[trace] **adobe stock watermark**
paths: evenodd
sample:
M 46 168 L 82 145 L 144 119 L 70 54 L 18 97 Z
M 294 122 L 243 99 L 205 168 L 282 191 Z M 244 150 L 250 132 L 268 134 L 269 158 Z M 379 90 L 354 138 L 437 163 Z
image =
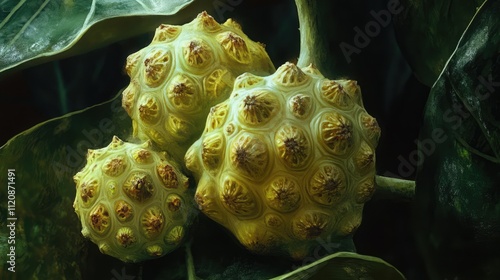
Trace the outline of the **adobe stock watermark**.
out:
M 74 175 L 78 169 L 85 160 L 88 149 L 98 147 L 102 147 L 108 144 L 106 141 L 111 141 L 104 136 L 109 135 L 115 131 L 115 125 L 111 119 L 107 118 L 102 118 L 93 128 L 81 130 L 81 140 L 74 146 L 66 145 L 64 148 L 66 157 L 61 161 L 53 161 L 51 165 L 55 173 L 59 180 L 68 175 Z M 128 117 L 128 116 L 121 106 L 121 98 L 117 98 L 110 103 L 111 110 L 114 114 L 118 114 L 118 118 L 122 120 Z
M 394 16 L 402 12 L 404 8 L 400 3 L 399 0 L 389 0 L 387 4 L 387 9 L 376 12 L 373 10 L 370 11 L 370 15 L 375 19 L 366 23 L 363 30 L 357 26 L 353 28 L 355 32 L 353 40 L 354 45 L 344 42 L 340 42 L 339 46 L 347 62 L 350 63 L 352 62 L 351 56 L 354 54 L 360 54 L 362 49 L 367 47 L 371 42 L 372 39 L 380 34 L 383 28 L 385 28 L 391 23 L 393 14 Z
M 430 132 L 430 137 L 422 140 L 417 139 L 414 141 L 417 146 L 417 148 L 410 152 L 407 159 L 402 156 L 403 155 L 398 156 L 398 174 L 394 174 L 390 172 L 386 172 L 383 176 L 410 178 L 423 163 L 426 157 L 431 156 L 436 150 L 438 145 L 444 143 L 449 137 L 444 129 L 440 127 L 436 127 Z M 479 103 L 477 103 L 473 106 L 468 106 L 464 103 L 466 105 L 455 104 L 443 113 L 442 118 L 446 125 L 454 131 L 458 129 L 462 126 L 463 122 L 472 116 L 471 113 L 479 109 Z M 481 76 L 478 77 L 479 83 L 474 90 L 474 94 L 478 102 L 485 102 L 500 86 L 500 82 L 493 81 L 493 77 L 490 73 L 487 77 Z
M 239 5 L 244 1 L 242 0 L 215 0 L 213 3 L 214 9 L 217 15 L 216 16 L 216 20 L 221 23 L 224 19 L 224 13 L 234 11 L 235 7 Z

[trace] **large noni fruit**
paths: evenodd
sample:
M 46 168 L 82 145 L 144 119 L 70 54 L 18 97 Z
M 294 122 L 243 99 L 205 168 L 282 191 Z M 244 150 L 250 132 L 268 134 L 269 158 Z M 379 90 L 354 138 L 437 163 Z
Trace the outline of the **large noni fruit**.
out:
M 211 109 L 203 134 L 189 149 L 185 157 L 186 165 L 194 174 L 198 182 L 195 200 L 202 212 L 231 231 L 242 244 L 253 252 L 267 254 L 286 254 L 297 259 L 303 258 L 318 246 L 318 238 L 325 240 L 336 240 L 353 234 L 361 223 L 363 204 L 370 199 L 374 189 L 375 167 L 375 150 L 380 134 L 380 130 L 376 120 L 365 111 L 359 86 L 353 80 L 330 80 L 325 78 L 312 66 L 300 69 L 294 64 L 286 63 L 271 76 L 261 77 L 247 73 L 237 77 L 231 97 Z
M 181 26 L 163 24 L 158 27 L 151 44 L 128 57 L 125 69 L 132 80 L 123 93 L 122 104 L 133 121 L 133 135 L 143 140 L 151 139 L 163 149 L 168 151 L 175 159 L 182 160 L 187 149 L 200 135 L 210 108 L 229 97 L 235 78 L 245 72 L 263 75 L 272 74 L 275 69 L 262 44 L 250 40 L 242 31 L 240 26 L 230 19 L 223 24 L 219 24 L 204 11 L 191 22 Z

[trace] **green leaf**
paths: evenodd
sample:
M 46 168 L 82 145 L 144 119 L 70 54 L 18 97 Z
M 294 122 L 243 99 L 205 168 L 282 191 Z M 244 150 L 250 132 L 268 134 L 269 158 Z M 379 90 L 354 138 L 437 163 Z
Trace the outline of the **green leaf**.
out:
M 10 221 L 6 217 L 16 218 L 15 252 L 16 256 L 16 278 L 21 279 L 62 279 L 78 279 L 82 277 L 88 243 L 80 233 L 81 226 L 72 206 L 76 189 L 71 176 L 84 165 L 87 148 L 100 148 L 108 144 L 114 134 L 125 139 L 130 133 L 131 122 L 121 105 L 119 96 L 113 100 L 93 107 L 42 123 L 16 136 L 0 148 L 0 181 L 6 184 L 9 169 L 15 169 L 14 185 L 15 191 L 12 197 L 15 202 L 15 209 L 9 209 L 5 199 L 0 206 L 0 222 L 3 229 Z M 6 241 L 10 232 L 2 230 L 0 248 L 2 252 L 8 252 L 9 246 Z M 2 271 L 6 272 L 8 267 L 6 254 L 2 253 L 0 257 L 2 264 Z M 8 187 L 1 187 L 0 194 L 2 198 L 8 198 Z
M 405 278 L 396 268 L 379 258 L 375 257 L 362 255 L 350 252 L 339 252 L 325 257 L 310 264 L 287 274 L 272 279 L 275 280 L 289 280 L 308 279 L 312 280 L 331 279 L 375 279 L 400 280 Z
M 487 1 L 478 12 L 462 37 L 458 46 L 431 91 L 425 110 L 425 117 L 420 139 L 420 154 L 425 158 L 417 178 L 416 196 L 418 229 L 417 236 L 431 275 L 435 279 L 500 279 L 500 273 L 498 252 L 500 248 L 500 74 L 500 23 L 498 19 L 500 8 L 500 1 Z
M 404 9 L 401 13 L 397 14 L 394 21 L 398 43 L 404 56 L 419 80 L 428 86 L 432 86 L 443 69 L 449 57 L 455 48 L 463 32 L 474 15 L 476 10 L 485 0 L 463 0 L 459 1 L 445 0 L 431 0 L 423 1 L 407 0 L 397 1 L 391 0 L 388 2 L 400 2 Z
M 184 12 L 176 14 L 195 0 L 173 0 L 165 1 L 143 0 L 66 0 L 62 1 L 46 0 L 33 1 L 29 0 L 6 0 L 1 4 L 0 15 L 0 74 L 7 70 L 20 66 L 25 67 L 28 62 L 32 65 L 81 53 L 127 37 L 154 30 L 161 22 L 178 23 L 193 17 L 195 13 L 200 11 L 201 7 L 191 7 Z

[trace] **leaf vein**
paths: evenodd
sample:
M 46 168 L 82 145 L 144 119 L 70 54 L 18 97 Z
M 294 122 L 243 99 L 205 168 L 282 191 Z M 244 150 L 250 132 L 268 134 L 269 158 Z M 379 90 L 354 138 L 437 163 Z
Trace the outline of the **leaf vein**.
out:
M 6 24 L 15 13 L 26 1 L 27 0 L 21 0 L 11 11 L 7 16 L 0 24 L 0 29 Z
M 51 0 L 46 0 L 40 7 L 33 15 L 24 25 L 21 29 L 11 41 L 8 45 L 9 46 L 10 46 L 16 42 L 19 37 L 23 34 L 26 29 L 31 23 L 40 13 L 50 1 Z

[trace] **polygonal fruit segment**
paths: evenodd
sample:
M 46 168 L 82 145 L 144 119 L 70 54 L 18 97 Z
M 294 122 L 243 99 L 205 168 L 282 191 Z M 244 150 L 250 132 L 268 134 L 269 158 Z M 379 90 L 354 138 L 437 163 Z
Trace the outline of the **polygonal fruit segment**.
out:
M 271 183 L 267 188 L 265 194 L 268 204 L 272 208 L 276 210 L 284 213 L 292 211 L 296 209 L 299 205 L 300 197 L 301 197 L 300 193 L 299 184 L 295 180 L 284 177 L 279 177 L 274 180 Z
M 243 217 L 248 216 L 255 215 L 257 211 L 257 207 L 256 198 L 251 192 L 244 184 L 233 179 L 229 179 L 224 180 L 223 188 L 221 192 L 221 200 L 228 211 L 239 217 Z
M 170 103 L 176 110 L 182 111 L 195 112 L 199 107 L 199 91 L 194 81 L 189 77 L 185 75 L 178 75 L 173 77 L 167 89 L 167 97 Z
M 177 245 L 180 243 L 184 236 L 184 228 L 181 226 L 175 226 L 165 237 L 165 242 L 168 244 Z
M 230 155 L 230 161 L 238 172 L 246 175 L 255 180 L 257 180 L 264 175 L 267 168 L 269 156 L 267 145 L 257 137 L 250 134 L 242 134 L 231 144 Z
M 298 118 L 302 119 L 306 117 L 310 114 L 312 107 L 311 101 L 311 97 L 303 94 L 297 94 L 290 99 L 289 104 L 290 110 L 293 115 Z
M 172 165 L 171 165 L 166 162 L 161 162 L 161 163 L 157 165 L 157 171 L 160 178 L 164 186 L 171 189 L 176 188 L 179 186 L 179 182 L 178 178 L 177 173 Z
M 144 79 L 146 84 L 150 87 L 156 87 L 160 85 L 164 81 L 168 74 L 172 63 L 171 58 L 171 54 L 168 50 L 157 48 L 159 49 L 154 49 L 148 54 L 146 56 L 144 60 Z
M 192 67 L 201 69 L 211 63 L 213 59 L 213 55 L 212 51 L 206 42 L 202 40 L 198 39 L 194 39 L 185 43 L 183 50 L 184 59 L 187 64 Z
M 167 197 L 167 201 L 166 206 L 167 204 L 167 209 L 171 212 L 178 212 L 182 205 L 182 198 L 179 196 L 175 194 L 172 194 Z
M 302 240 L 308 240 L 315 239 L 327 232 L 327 227 L 331 219 L 328 215 L 320 212 L 309 212 L 307 213 L 301 214 L 294 218 L 292 222 L 292 227 L 294 235 L 298 238 Z
M 323 165 L 319 167 L 312 177 L 309 186 L 308 191 L 312 199 L 321 204 L 327 205 L 331 205 L 339 201 L 346 189 L 347 182 L 344 173 L 340 167 L 332 163 L 328 163 Z
M 143 214 L 141 218 L 141 223 L 143 231 L 147 238 L 151 238 L 155 237 L 160 234 L 165 224 L 165 221 L 163 213 L 159 207 L 152 207 L 148 209 Z
M 244 39 L 235 33 L 233 32 L 225 32 L 220 34 L 219 34 L 217 39 L 222 46 L 226 53 L 233 59 L 238 62 L 243 64 L 247 64 L 251 62 L 251 59 L 249 51 Z
M 359 149 L 356 153 L 354 157 L 354 164 L 356 168 L 357 171 L 362 173 L 367 172 L 371 170 L 373 170 L 375 159 L 375 155 L 373 150 L 372 149 L 366 142 L 362 141 Z
M 332 111 L 324 114 L 323 115 L 320 121 L 320 143 L 327 147 L 333 154 L 338 155 L 344 155 L 349 153 L 354 143 L 353 134 L 353 126 L 350 120 L 345 117 L 339 113 Z
M 99 204 L 92 210 L 89 216 L 90 225 L 94 231 L 100 234 L 103 234 L 108 228 L 110 224 L 110 220 L 109 213 L 105 206 L 101 204 Z
M 146 173 L 134 173 L 130 175 L 123 186 L 123 190 L 126 195 L 130 198 L 138 202 L 142 202 L 148 199 L 153 195 L 154 189 L 152 180 L 150 175 Z
M 120 200 L 115 203 L 115 211 L 117 218 L 121 221 L 127 221 L 131 219 L 133 215 L 133 209 L 131 205 L 125 201 L 124 200 Z
M 262 125 L 268 122 L 276 113 L 279 108 L 279 104 L 277 98 L 271 93 L 267 91 L 259 91 L 257 92 L 253 92 L 245 96 L 240 102 L 239 110 L 240 112 L 240 120 L 245 123 L 249 125 Z
M 375 191 L 375 183 L 373 178 L 366 178 L 358 184 L 358 185 L 355 196 L 356 200 L 357 203 L 362 204 L 367 202 L 372 196 Z
M 309 140 L 307 138 L 304 131 L 300 128 L 296 126 L 290 125 L 286 125 L 277 130 L 275 141 L 277 149 L 277 153 L 278 157 L 282 160 L 284 164 L 293 169 L 302 167 L 306 165 L 307 161 L 310 157 L 311 153 Z
M 103 166 L 103 171 L 106 175 L 114 177 L 117 177 L 121 175 L 125 170 L 127 166 L 127 161 L 126 163 L 125 159 L 121 156 L 115 158 L 111 158 L 106 161 Z
M 217 169 L 221 163 L 220 159 L 222 158 L 222 154 L 225 148 L 224 136 L 220 133 L 214 133 L 206 136 L 203 141 L 203 146 L 202 157 L 204 165 L 206 169 L 211 171 Z
M 325 80 L 321 86 L 321 94 L 324 100 L 336 107 L 346 110 L 353 106 L 353 102 L 350 97 L 344 89 L 342 85 L 335 81 L 329 80 Z
M 298 87 L 302 85 L 308 81 L 311 78 L 292 63 L 286 63 L 277 70 L 273 77 L 273 81 L 277 84 L 288 88 L 293 87 Z
M 151 152 L 145 149 L 139 149 L 133 152 L 133 158 L 135 161 L 136 162 L 140 164 L 148 164 L 153 162 L 153 158 Z
M 226 118 L 228 111 L 229 104 L 227 102 L 223 102 L 211 108 L 208 116 L 207 119 L 205 132 L 208 132 L 218 128 L 223 124 Z
M 87 206 L 92 205 L 96 198 L 99 192 L 99 188 L 98 181 L 96 180 L 91 180 L 93 181 L 83 182 L 80 186 L 80 198 L 83 203 L 84 206 Z
M 137 243 L 137 239 L 134 233 L 131 228 L 127 227 L 123 227 L 118 230 L 116 235 L 116 239 L 119 244 L 125 248 L 126 248 L 133 245 Z
M 171 41 L 176 38 L 179 34 L 181 30 L 180 26 L 176 26 L 165 24 L 161 24 L 156 30 L 154 35 L 153 42 L 167 42 Z
M 138 105 L 139 115 L 140 119 L 144 122 L 152 125 L 157 123 L 160 118 L 161 112 L 161 110 L 158 101 L 155 97 L 151 96 L 143 96 L 140 101 Z

